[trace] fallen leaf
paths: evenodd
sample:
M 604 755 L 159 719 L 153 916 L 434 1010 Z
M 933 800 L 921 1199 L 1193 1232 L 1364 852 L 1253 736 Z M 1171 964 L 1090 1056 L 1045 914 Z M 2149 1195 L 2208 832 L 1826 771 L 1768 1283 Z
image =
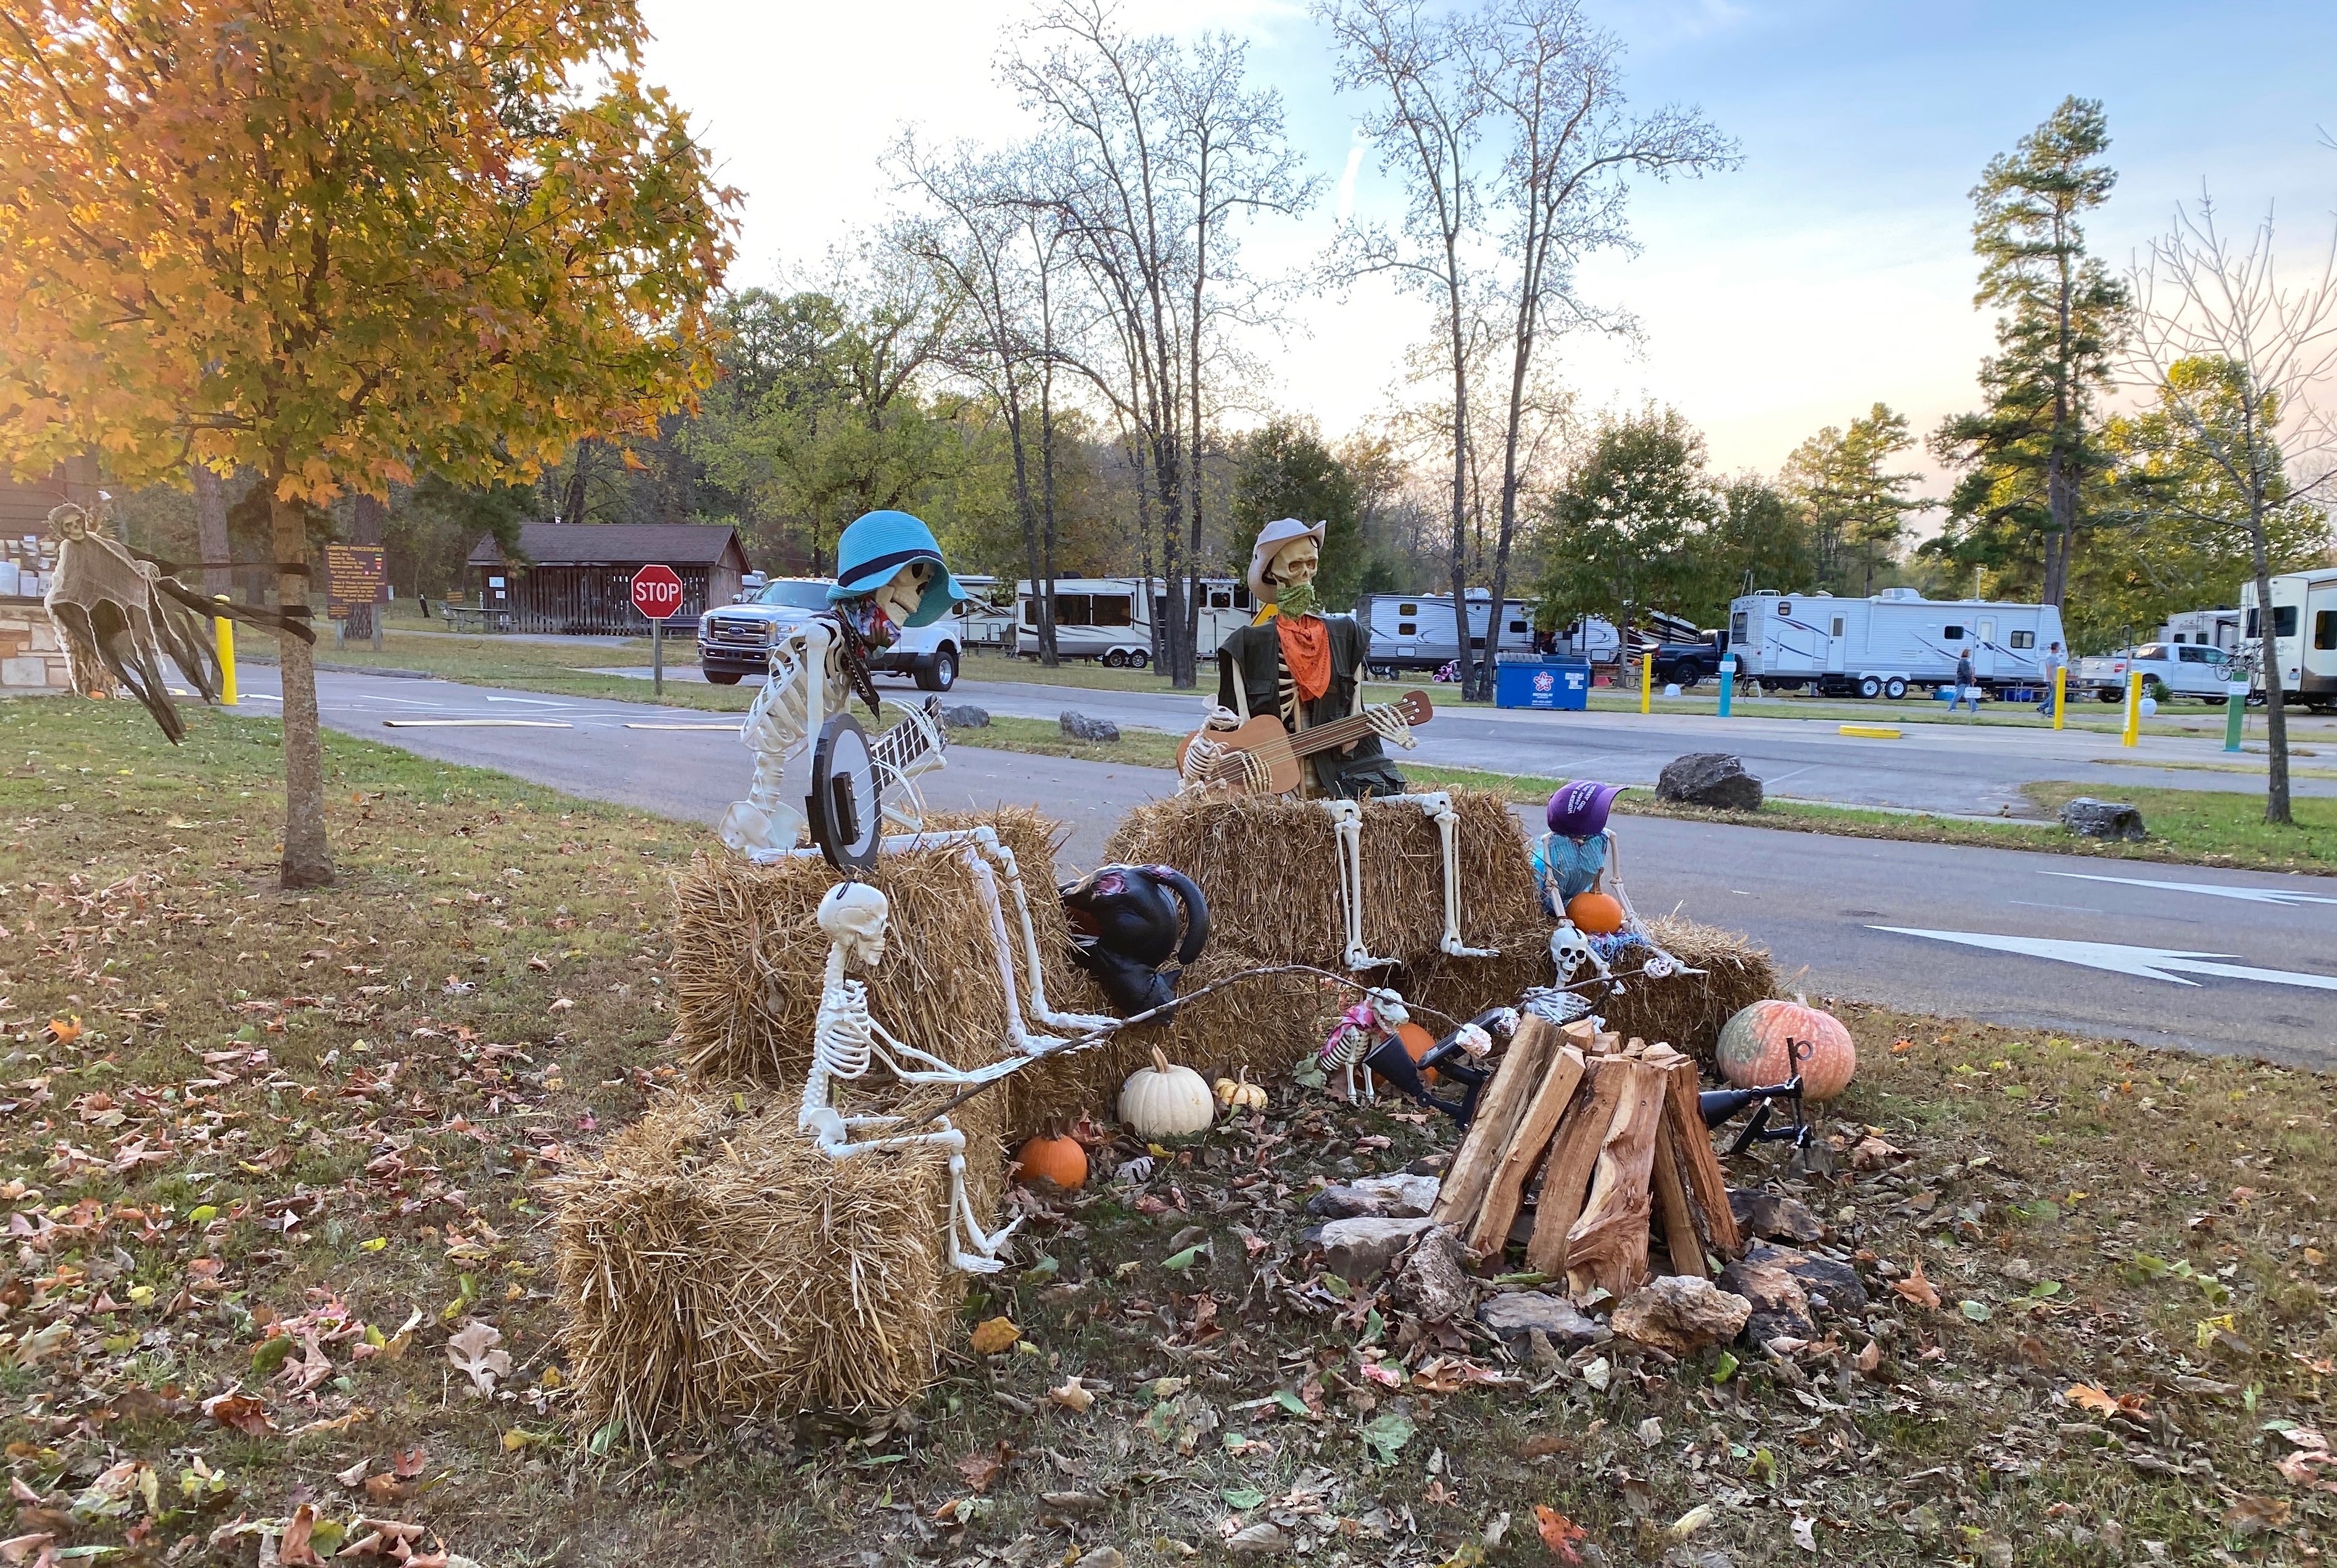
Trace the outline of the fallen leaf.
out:
M 45 1032 L 51 1043 L 61 1045 L 70 1045 L 76 1041 L 83 1031 L 83 1020 L 76 1015 L 68 1019 L 53 1018 L 47 1023 Z
M 1904 1151 L 1876 1135 L 1868 1133 L 1850 1151 L 1850 1162 L 1853 1170 L 1866 1172 L 1880 1170 L 1892 1161 L 1907 1157 Z
M 1993 1315 L 1992 1309 L 1985 1303 L 1975 1300 L 1966 1299 L 1960 1301 L 1960 1310 L 1962 1316 L 1969 1320 L 1977 1323 L 1990 1322 Z
M 449 1361 L 469 1379 L 473 1393 L 485 1398 L 494 1395 L 497 1379 L 509 1376 L 513 1368 L 511 1356 L 498 1348 L 503 1339 L 500 1330 L 484 1321 L 474 1320 L 448 1339 L 445 1349 Z
M 1537 1505 L 1534 1509 L 1538 1532 L 1546 1547 L 1570 1563 L 1584 1561 L 1572 1544 L 1587 1537 L 1588 1531 L 1547 1505 Z
M 1227 1536 L 1225 1545 L 1228 1552 L 1239 1554 L 1279 1553 L 1287 1548 L 1289 1537 L 1280 1527 L 1270 1523 L 1260 1523 L 1236 1531 Z
M 363 1484 L 370 1468 L 371 1462 L 369 1458 L 361 1458 L 358 1462 L 346 1470 L 336 1474 L 336 1481 L 344 1487 L 354 1490 Z
M 311 1540 L 317 1523 L 317 1514 L 313 1505 L 302 1504 L 291 1516 L 278 1544 L 276 1555 L 279 1563 L 298 1568 L 325 1568 L 324 1562 L 312 1548 Z
M 1662 1541 L 1666 1545 L 1676 1544 L 1685 1540 L 1716 1516 L 1717 1511 L 1712 1505 L 1705 1504 L 1694 1507 L 1678 1518 L 1662 1533 Z
M 410 1480 L 418 1478 L 427 1466 L 427 1449 L 418 1446 L 396 1454 L 393 1461 L 393 1470 L 397 1478 Z
M 1060 1386 L 1049 1390 L 1048 1398 L 1051 1402 L 1076 1412 L 1085 1412 L 1094 1405 L 1096 1397 L 1094 1393 L 1083 1387 L 1080 1378 L 1072 1377 Z
M 256 1437 L 270 1436 L 274 1430 L 261 1400 L 251 1396 L 230 1392 L 205 1400 L 201 1407 L 203 1415 L 217 1424 Z
M 969 1454 L 956 1462 L 954 1467 L 975 1494 L 984 1493 L 1004 1468 L 1012 1451 L 1002 1442 L 995 1450 Z
M 1817 1550 L 1814 1531 L 1814 1521 L 1796 1514 L 1791 1526 L 1792 1537 L 1795 1545 L 1803 1550 L 1814 1553 Z
M 1863 1374 L 1873 1374 L 1880 1366 L 1882 1354 L 1879 1343 L 1872 1339 L 1856 1354 L 1853 1363 L 1857 1370 Z
M 2254 1496 L 2241 1496 L 2226 1509 L 2222 1521 L 2225 1528 L 2244 1537 L 2284 1525 L 2290 1521 L 2292 1507 L 2289 1501 Z
M 1907 1278 L 1892 1281 L 1892 1291 L 1913 1304 L 1935 1310 L 1941 1305 L 1941 1298 L 1924 1274 L 1921 1262 L 1918 1261 L 1912 1267 Z
M 2098 1387 L 2080 1384 L 2073 1386 L 2065 1391 L 2063 1398 L 2082 1409 L 2107 1418 L 2122 1416 L 2141 1422 L 2147 1396 L 2137 1393 L 2115 1397 Z
M 363 1478 L 362 1488 L 368 1501 L 377 1505 L 405 1501 L 414 1495 L 416 1489 L 390 1475 L 374 1475 Z
M 45 1550 L 54 1544 L 56 1536 L 51 1532 L 34 1532 L 0 1541 L 0 1561 L 12 1565 L 25 1563 L 38 1555 L 42 1562 L 54 1562 L 54 1557 Z
M 1009 1318 L 999 1316 L 983 1321 L 973 1330 L 972 1346 L 977 1353 L 987 1356 L 998 1354 L 1012 1348 L 1021 1338 L 1021 1330 Z

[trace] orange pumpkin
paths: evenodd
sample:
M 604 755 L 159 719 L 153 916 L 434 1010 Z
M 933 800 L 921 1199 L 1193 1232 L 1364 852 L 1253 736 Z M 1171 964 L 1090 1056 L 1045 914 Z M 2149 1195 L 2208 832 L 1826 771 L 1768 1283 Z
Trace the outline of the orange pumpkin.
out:
M 1624 924 L 1624 913 L 1620 901 L 1609 895 L 1591 890 L 1577 895 L 1567 904 L 1567 917 L 1585 934 L 1593 936 L 1612 934 L 1621 930 Z
M 1068 1191 L 1084 1185 L 1090 1169 L 1087 1153 L 1078 1140 L 1068 1135 L 1033 1137 L 1022 1145 L 1015 1158 L 1023 1180 L 1045 1179 Z
M 1852 1078 L 1856 1064 L 1855 1045 L 1844 1026 L 1832 1015 L 1799 1000 L 1769 999 L 1754 1003 L 1737 1013 L 1723 1027 L 1716 1048 L 1716 1060 L 1724 1077 L 1739 1087 L 1782 1084 L 1794 1074 L 1796 1055 L 1806 1097 L 1813 1101 L 1829 1101 L 1841 1094 Z
M 1435 1039 L 1427 1029 L 1416 1022 L 1408 1021 L 1397 1027 L 1397 1034 L 1410 1057 L 1417 1064 L 1435 1046 Z M 1434 1069 L 1427 1069 L 1421 1074 L 1423 1084 L 1433 1085 L 1440 1081 Z

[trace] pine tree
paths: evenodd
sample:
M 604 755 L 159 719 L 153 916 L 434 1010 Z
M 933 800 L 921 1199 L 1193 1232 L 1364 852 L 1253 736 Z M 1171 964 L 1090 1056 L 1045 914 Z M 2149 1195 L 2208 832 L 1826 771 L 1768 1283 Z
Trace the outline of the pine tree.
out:
M 1843 429 L 1829 425 L 1806 440 L 1788 458 L 1783 477 L 1789 492 L 1806 511 L 1819 581 L 1831 591 L 1854 587 L 1861 595 L 1872 595 L 1877 569 L 1894 560 L 1906 531 L 1906 515 L 1936 503 L 1905 493 L 1921 476 L 1883 472 L 1891 459 L 1914 445 L 1906 417 L 1879 403 Z
M 2062 603 L 2085 515 L 2083 487 L 2106 466 L 2090 429 L 2094 394 L 2107 383 L 2127 299 L 2125 289 L 2087 249 L 2079 218 L 2105 202 L 2117 176 L 2100 161 L 2110 141 L 2100 102 L 2070 97 L 2009 154 L 1991 159 L 1975 190 L 1974 249 L 1982 261 L 1975 306 L 1999 307 L 1998 352 L 1980 370 L 1987 407 L 1947 420 L 1931 439 L 1935 456 L 1964 472 L 1950 499 L 1950 524 L 1936 552 L 2022 580 L 2031 569 L 2043 602 Z

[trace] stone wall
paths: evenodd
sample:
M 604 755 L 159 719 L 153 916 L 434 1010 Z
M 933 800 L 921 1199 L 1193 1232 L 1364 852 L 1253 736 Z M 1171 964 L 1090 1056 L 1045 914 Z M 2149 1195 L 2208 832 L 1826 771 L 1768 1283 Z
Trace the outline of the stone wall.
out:
M 0 599 L 0 692 L 65 691 L 70 689 L 65 659 L 54 624 L 38 599 Z

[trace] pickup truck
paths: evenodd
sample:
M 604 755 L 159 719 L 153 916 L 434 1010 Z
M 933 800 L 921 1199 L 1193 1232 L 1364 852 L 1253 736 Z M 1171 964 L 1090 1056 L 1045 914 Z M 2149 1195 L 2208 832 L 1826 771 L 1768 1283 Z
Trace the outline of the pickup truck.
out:
M 1714 637 L 1703 640 L 1690 641 L 1665 640 L 1651 648 L 1655 668 L 1654 681 L 1657 685 L 1676 684 L 1685 690 L 1694 688 L 1703 680 L 1716 676 L 1724 650 L 1719 638 Z
M 738 603 L 709 609 L 699 621 L 698 648 L 701 673 L 713 685 L 735 685 L 744 675 L 766 673 L 772 641 L 826 608 L 830 579 L 781 579 L 769 580 Z M 871 671 L 912 676 L 920 690 L 951 690 L 959 671 L 962 653 L 956 639 L 956 620 L 946 617 L 932 625 L 902 632 L 892 647 L 870 659 Z
M 2107 655 L 2079 659 L 2068 684 L 2073 697 L 2090 688 L 2102 703 L 2118 703 L 2124 700 L 2130 672 L 2142 672 L 2145 694 L 2164 701 L 2176 696 L 2189 696 L 2219 706 L 2227 699 L 2226 685 L 2234 669 L 2230 654 L 2211 645 L 2153 643 Z

